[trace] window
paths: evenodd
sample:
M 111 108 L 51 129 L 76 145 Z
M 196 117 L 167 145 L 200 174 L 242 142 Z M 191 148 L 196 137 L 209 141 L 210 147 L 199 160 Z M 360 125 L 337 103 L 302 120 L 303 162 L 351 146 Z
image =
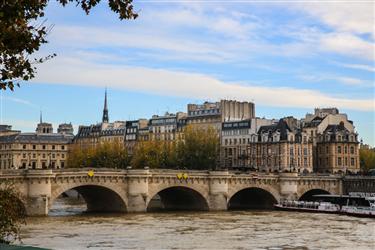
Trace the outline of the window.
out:
M 64 168 L 65 166 L 65 162 L 63 161 L 59 164 L 61 164 L 61 168 Z
M 344 153 L 346 154 L 348 150 L 347 151 L 347 146 L 345 146 L 344 149 Z
M 337 153 L 341 153 L 341 146 L 337 146 Z
M 24 158 L 26 158 L 26 154 L 24 152 L 23 157 Z
M 33 154 L 33 158 L 36 158 L 36 154 Z
M 353 158 L 351 158 L 351 166 L 354 166 L 355 164 L 355 159 Z
M 60 156 L 63 158 L 65 158 L 65 155 L 63 154 Z
M 24 149 L 26 149 L 26 145 L 24 143 L 23 148 Z
M 342 161 L 341 157 L 338 157 L 338 166 L 341 166 L 342 165 Z
M 36 145 L 33 145 L 32 148 L 35 149 L 36 149 Z
M 352 145 L 350 148 L 350 153 L 353 154 L 354 154 L 354 147 Z
M 46 148 L 45 144 L 44 146 L 43 144 L 42 149 L 45 150 Z
M 55 154 L 52 154 L 52 158 L 55 158 Z
M 45 158 L 47 156 L 44 154 L 42 154 L 42 158 Z
M 56 149 L 55 148 L 55 145 L 52 145 L 52 150 Z
M 308 152 L 307 148 L 304 148 L 304 154 L 305 156 L 309 153 Z

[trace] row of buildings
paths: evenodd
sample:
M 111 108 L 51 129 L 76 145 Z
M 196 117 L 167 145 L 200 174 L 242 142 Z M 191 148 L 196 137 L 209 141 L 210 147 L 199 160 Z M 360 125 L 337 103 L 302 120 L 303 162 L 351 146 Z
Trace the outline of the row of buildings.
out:
M 214 128 L 220 139 L 220 167 L 232 169 L 245 168 L 262 171 L 328 172 L 332 173 L 343 172 L 359 172 L 359 147 L 358 136 L 352 122 L 336 108 L 315 109 L 313 114 L 308 114 L 302 119 L 297 119 L 293 117 L 286 117 L 279 119 L 268 119 L 255 117 L 255 103 L 229 100 L 222 100 L 218 102 L 206 102 L 202 104 L 188 104 L 186 112 L 179 112 L 175 114 L 167 113 L 162 116 L 155 115 L 150 119 L 141 119 L 129 121 L 121 121 L 109 122 L 107 99 L 107 93 L 105 93 L 104 107 L 101 123 L 85 126 L 79 126 L 77 134 L 73 136 L 73 129 L 71 124 L 60 124 L 58 130 L 55 134 L 51 124 L 43 122 L 41 118 L 35 133 L 24 133 L 12 130 L 10 126 L 4 125 L 0 126 L 0 169 L 15 168 L 60 168 L 65 167 L 70 145 L 75 144 L 82 148 L 94 146 L 104 142 L 113 142 L 124 143 L 131 155 L 138 141 L 174 141 L 181 138 L 184 128 L 188 125 L 198 129 Z

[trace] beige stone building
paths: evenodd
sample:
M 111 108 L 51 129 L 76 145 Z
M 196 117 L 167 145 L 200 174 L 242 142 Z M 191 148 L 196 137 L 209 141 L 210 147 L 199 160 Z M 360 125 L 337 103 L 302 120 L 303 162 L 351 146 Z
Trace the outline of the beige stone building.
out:
M 177 114 L 173 114 L 167 113 L 163 116 L 154 115 L 149 121 L 149 140 L 158 141 L 173 141 L 178 140 L 183 132 L 183 129 L 186 125 L 186 113 L 178 112 Z
M 279 123 L 261 127 L 258 132 L 258 141 L 248 147 L 248 153 L 253 164 L 261 171 L 280 171 L 278 172 L 293 171 L 303 173 L 308 173 L 313 171 L 312 143 L 308 134 L 299 130 L 292 130 L 284 119 L 280 119 Z
M 125 144 L 127 151 L 129 154 L 133 154 L 134 149 L 138 142 L 148 140 L 148 139 L 144 138 L 144 133 L 143 135 L 144 130 L 146 130 L 148 136 L 148 120 L 146 119 L 137 119 L 139 120 L 127 121 L 126 120 L 125 140 Z
M 337 108 L 324 108 L 320 109 L 318 108 L 314 110 L 314 114 L 307 114 L 305 118 L 302 121 L 303 131 L 309 135 L 313 144 L 314 171 L 321 172 L 344 172 L 349 171 L 354 172 L 358 172 L 360 168 L 359 163 L 359 155 L 357 152 L 359 143 L 353 122 L 349 120 L 346 114 L 340 113 Z M 345 152 L 345 148 L 350 147 L 349 145 L 343 145 L 344 141 L 346 143 L 350 143 L 354 150 L 355 154 L 345 155 L 338 156 L 336 152 Z M 338 138 L 341 141 L 338 143 Z
M 191 125 L 198 128 L 205 129 L 212 127 L 220 133 L 222 126 L 221 127 L 222 122 L 235 121 L 245 120 L 255 118 L 255 107 L 254 103 L 250 102 L 242 102 L 231 100 L 222 100 L 219 102 L 206 102 L 202 104 L 188 104 L 187 111 L 187 124 Z
M 66 163 L 69 145 L 73 138 L 73 134 L 53 133 L 52 124 L 40 122 L 35 133 L 22 133 L 18 131 L 17 133 L 4 134 L 0 136 L 0 169 L 25 169 L 30 168 L 35 169 L 58 168 L 62 168 L 66 167 Z
M 220 162 L 221 167 L 228 168 L 249 168 L 254 167 L 252 163 L 247 150 L 248 146 L 258 141 L 258 137 L 257 132 L 260 127 L 266 125 L 270 125 L 276 122 L 275 120 L 264 119 L 258 118 L 252 118 L 252 119 L 237 121 L 231 121 L 223 122 L 222 124 L 220 140 L 221 140 L 220 155 Z
M 227 168 L 249 169 L 263 171 L 275 171 L 282 172 L 286 171 L 309 172 L 313 172 L 312 145 L 307 134 L 298 130 L 293 130 L 287 125 L 292 119 L 282 119 L 277 122 L 273 120 L 254 118 L 254 119 L 236 122 L 227 122 L 223 123 L 221 141 L 221 166 Z
M 331 125 L 327 126 L 325 131 L 317 136 L 317 172 L 340 173 L 345 173 L 347 172 L 356 173 L 360 170 L 359 155 L 359 143 L 357 138 L 357 134 L 348 130 L 343 122 L 338 125 Z

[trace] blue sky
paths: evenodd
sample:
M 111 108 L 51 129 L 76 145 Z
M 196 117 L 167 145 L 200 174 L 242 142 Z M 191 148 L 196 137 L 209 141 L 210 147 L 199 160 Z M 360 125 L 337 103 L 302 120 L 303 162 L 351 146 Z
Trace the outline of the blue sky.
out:
M 222 98 L 254 101 L 256 105 L 256 114 L 261 117 L 278 118 L 291 115 L 300 118 L 317 107 L 337 107 L 353 120 L 360 137 L 368 144 L 375 145 L 374 62 L 374 3 L 370 1 L 272 1 L 135 1 L 135 9 L 140 13 L 136 21 L 120 21 L 115 13 L 111 12 L 104 1 L 87 16 L 73 3 L 64 8 L 51 0 L 46 12 L 47 23 L 54 26 L 48 37 L 49 43 L 42 47 L 38 55 L 57 53 L 57 57 L 38 66 L 38 75 L 32 82 L 24 84 L 13 92 L 2 92 L 2 121 L 24 131 L 33 131 L 39 118 L 39 111 L 43 110 L 44 120 L 57 124 L 63 122 L 72 122 L 76 127 L 81 124 L 90 124 L 100 121 L 103 103 L 104 87 L 108 86 L 110 121 L 150 117 L 154 114 L 162 114 L 166 112 L 185 111 L 188 103 L 199 103 L 206 100 L 215 101 Z

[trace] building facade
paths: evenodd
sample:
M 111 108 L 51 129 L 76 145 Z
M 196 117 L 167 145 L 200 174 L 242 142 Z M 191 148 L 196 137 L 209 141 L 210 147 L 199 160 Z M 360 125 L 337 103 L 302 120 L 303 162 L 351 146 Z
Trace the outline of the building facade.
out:
M 69 146 L 73 138 L 73 134 L 53 133 L 52 124 L 40 122 L 35 133 L 21 133 L 21 132 L 0 136 L 0 169 L 29 169 L 65 168 L 67 162 Z
M 359 153 L 359 144 L 357 134 L 348 130 L 344 125 L 344 123 L 340 123 L 339 125 L 329 125 L 323 133 L 318 134 L 317 141 L 317 172 L 332 173 L 348 173 L 346 172 L 356 173 L 360 170 Z
M 254 164 L 251 160 L 249 156 L 247 148 L 250 145 L 257 142 L 258 140 L 257 132 L 260 127 L 266 125 L 270 125 L 276 121 L 274 120 L 265 119 L 257 118 L 247 119 L 249 120 L 235 121 L 228 121 L 222 123 L 220 142 L 221 146 L 220 151 L 220 159 L 221 167 L 230 168 L 253 168 Z
M 173 114 L 167 113 L 163 116 L 154 115 L 150 120 L 148 125 L 149 131 L 149 140 L 156 141 L 169 141 L 171 142 L 180 139 L 183 132 L 183 129 L 186 125 L 186 113 L 180 112 Z
M 222 126 L 221 124 L 224 122 L 246 120 L 250 119 L 255 118 L 255 107 L 254 103 L 250 102 L 242 102 L 231 100 L 222 100 L 219 102 L 206 102 L 202 104 L 188 104 L 187 109 L 187 123 L 195 127 L 203 129 L 207 129 L 209 127 L 213 128 L 220 133 Z
M 143 138 L 139 138 L 143 135 L 141 135 L 141 131 L 145 129 L 148 130 L 148 120 L 146 119 L 138 119 L 140 120 L 126 121 L 126 122 L 125 128 L 126 126 L 125 133 L 125 144 L 127 151 L 130 155 L 133 154 L 135 146 L 136 146 L 138 142 L 143 140 Z

